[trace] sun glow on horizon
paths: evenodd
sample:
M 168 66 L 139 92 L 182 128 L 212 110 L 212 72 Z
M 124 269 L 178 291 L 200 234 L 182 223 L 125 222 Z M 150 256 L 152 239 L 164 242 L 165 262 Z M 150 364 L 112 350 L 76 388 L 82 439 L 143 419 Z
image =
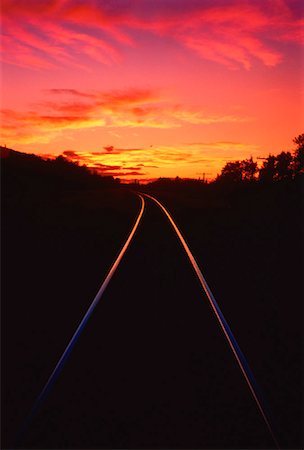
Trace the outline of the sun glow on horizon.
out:
M 303 81 L 301 61 L 302 54 L 303 4 L 299 1 L 277 0 L 249 2 L 240 0 L 198 2 L 177 0 L 173 6 L 169 0 L 149 2 L 108 1 L 106 5 L 94 0 L 76 4 L 71 0 L 58 0 L 48 3 L 31 0 L 26 4 L 3 0 L 2 68 L 2 144 L 20 151 L 45 155 L 64 155 L 103 174 L 112 174 L 126 180 L 137 178 L 142 180 L 161 177 L 214 178 L 226 161 L 278 153 L 291 147 L 292 138 L 300 133 L 303 121 Z

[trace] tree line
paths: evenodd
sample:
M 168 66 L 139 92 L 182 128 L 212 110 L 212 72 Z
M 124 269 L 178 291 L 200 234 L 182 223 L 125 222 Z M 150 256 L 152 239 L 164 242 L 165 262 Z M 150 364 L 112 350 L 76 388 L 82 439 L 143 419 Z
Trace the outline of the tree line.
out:
M 304 134 L 301 134 L 293 140 L 296 147 L 293 152 L 287 151 L 283 151 L 276 156 L 271 154 L 267 157 L 263 158 L 263 162 L 260 168 L 258 167 L 258 163 L 251 158 L 239 161 L 227 162 L 215 180 L 217 182 L 230 182 L 235 183 L 261 181 L 262 182 L 269 183 L 277 181 L 289 181 L 297 178 L 304 173 Z

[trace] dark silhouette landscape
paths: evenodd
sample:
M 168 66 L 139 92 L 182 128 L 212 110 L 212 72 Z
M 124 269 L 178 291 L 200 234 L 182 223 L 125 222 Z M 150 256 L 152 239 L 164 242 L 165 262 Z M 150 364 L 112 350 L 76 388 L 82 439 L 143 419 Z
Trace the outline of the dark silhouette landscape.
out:
M 2 226 L 2 448 L 199 448 L 270 449 L 274 445 L 247 387 L 178 242 L 163 214 L 149 201 L 137 234 L 103 298 L 41 409 L 34 418 L 21 442 L 16 444 L 17 433 L 120 250 L 131 229 L 140 206 L 136 191 L 146 192 L 161 200 L 172 214 L 198 262 L 247 359 L 269 404 L 281 448 L 298 449 L 303 448 L 303 365 L 301 360 L 303 336 L 303 204 L 304 134 L 294 140 L 295 150 L 265 158 L 260 168 L 252 159 L 228 162 L 214 181 L 173 179 L 158 179 L 146 185 L 126 184 L 112 177 L 103 177 L 60 156 L 52 161 L 1 147 Z

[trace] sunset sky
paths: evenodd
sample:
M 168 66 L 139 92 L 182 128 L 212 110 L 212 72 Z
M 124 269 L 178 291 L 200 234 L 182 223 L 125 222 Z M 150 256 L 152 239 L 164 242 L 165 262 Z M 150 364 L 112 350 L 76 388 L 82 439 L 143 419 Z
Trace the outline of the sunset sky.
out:
M 96 168 L 99 172 L 129 179 L 147 180 L 161 176 L 172 177 L 215 177 L 226 161 L 268 155 L 293 148 L 292 139 L 304 131 L 303 88 L 303 0 L 86 0 L 2 0 L 2 53 L 1 144 L 19 151 L 44 155 L 63 155 Z

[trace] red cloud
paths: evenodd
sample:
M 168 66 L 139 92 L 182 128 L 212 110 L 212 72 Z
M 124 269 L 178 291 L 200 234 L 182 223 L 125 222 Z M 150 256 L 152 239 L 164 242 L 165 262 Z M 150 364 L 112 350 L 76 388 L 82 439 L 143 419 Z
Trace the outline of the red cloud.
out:
M 63 156 L 74 160 L 81 159 L 81 156 L 74 151 L 68 150 L 63 152 Z
M 35 104 L 35 113 L 31 110 L 23 112 L 8 110 L 2 111 L 2 125 L 5 139 L 9 139 L 14 143 L 48 142 L 60 133 L 67 129 L 85 129 L 100 127 L 132 127 L 160 128 L 159 129 L 180 127 L 184 124 L 198 125 L 225 122 L 242 122 L 248 119 L 226 114 L 207 114 L 202 111 L 186 109 L 179 105 L 173 105 L 162 99 L 157 92 L 150 90 L 130 89 L 125 91 L 97 92 L 85 92 L 69 89 L 58 89 L 46 91 L 54 97 L 50 100 Z M 112 149 L 108 145 L 103 153 L 117 153 L 118 149 Z
M 45 92 L 51 94 L 64 95 L 68 95 L 81 97 L 88 98 L 94 98 L 94 94 L 87 93 L 79 91 L 75 89 L 57 89 L 59 88 L 56 89 L 52 88 L 54 89 L 49 89 L 45 90 Z
M 105 2 L 93 1 L 82 3 L 66 0 L 16 2 L 11 0 L 2 0 L 5 54 L 4 60 L 10 63 L 40 68 L 51 67 L 60 64 L 80 66 L 86 68 L 80 55 L 103 64 L 111 64 L 120 61 L 122 47 L 133 46 L 140 38 L 142 33 L 153 33 L 159 36 L 174 39 L 179 45 L 194 51 L 201 57 L 232 67 L 241 66 L 249 69 L 256 59 L 269 66 L 277 65 L 282 57 L 282 42 L 290 41 L 301 43 L 301 31 L 303 22 L 299 13 L 300 3 L 296 0 L 290 4 L 279 0 L 244 2 L 240 0 L 229 0 L 218 5 L 211 1 L 199 2 L 192 0 L 185 2 L 176 1 L 173 7 L 172 2 L 120 2 L 119 8 L 114 0 Z
M 117 165 L 108 165 L 99 163 L 95 163 L 92 167 L 96 168 L 103 171 L 110 171 L 117 170 L 121 169 L 121 166 Z
M 62 153 L 62 155 L 72 161 L 77 163 L 84 164 L 93 171 L 101 175 L 118 177 L 125 178 L 137 176 L 137 177 L 141 177 L 145 175 L 143 171 L 144 165 L 142 167 L 134 166 L 130 166 L 126 164 L 109 164 L 101 162 L 106 155 L 105 153 L 93 152 L 79 152 L 71 150 L 67 150 Z M 121 149 L 120 152 L 127 152 L 128 150 Z

